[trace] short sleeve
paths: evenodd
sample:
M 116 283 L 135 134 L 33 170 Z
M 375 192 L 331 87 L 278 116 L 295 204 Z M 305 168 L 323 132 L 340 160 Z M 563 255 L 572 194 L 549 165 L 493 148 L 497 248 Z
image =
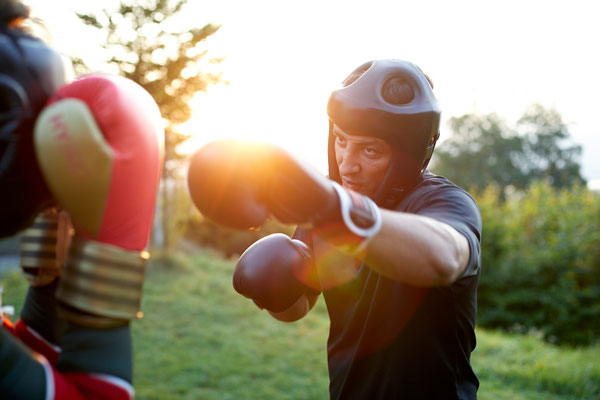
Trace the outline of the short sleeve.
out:
M 470 257 L 468 265 L 462 276 L 471 276 L 477 274 L 480 266 L 481 256 L 481 240 L 482 222 L 480 212 L 475 201 L 467 192 L 460 188 L 455 186 L 447 186 L 445 187 L 438 187 L 438 190 L 432 190 L 423 198 L 419 208 L 415 213 L 419 215 L 426 216 L 445 223 L 454 228 L 466 238 L 469 244 L 470 250 Z

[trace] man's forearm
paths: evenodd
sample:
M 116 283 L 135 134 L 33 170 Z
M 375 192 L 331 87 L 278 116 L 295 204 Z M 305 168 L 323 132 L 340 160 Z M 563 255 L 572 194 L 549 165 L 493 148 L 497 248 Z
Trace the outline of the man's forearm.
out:
M 428 217 L 417 215 L 386 210 L 382 210 L 382 227 L 379 233 L 373 237 L 369 244 L 366 259 L 368 265 L 379 273 L 392 279 L 419 286 L 441 286 L 451 284 L 466 268 L 469 258 L 470 252 L 467 240 L 463 235 L 448 225 Z

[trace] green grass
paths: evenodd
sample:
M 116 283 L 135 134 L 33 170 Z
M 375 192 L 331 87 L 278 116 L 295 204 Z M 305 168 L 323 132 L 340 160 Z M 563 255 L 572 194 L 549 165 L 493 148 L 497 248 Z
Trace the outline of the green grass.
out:
M 481 382 L 479 393 L 479 399 L 546 400 L 562 399 L 595 400 L 600 399 L 600 346 L 572 349 L 550 345 L 534 335 L 516 335 L 477 329 L 478 346 L 472 355 L 472 364 Z
M 143 319 L 133 322 L 135 369 L 134 385 L 137 399 L 327 399 L 328 382 L 326 362 L 326 344 L 328 329 L 327 314 L 322 299 L 306 319 L 290 324 L 278 322 L 233 290 L 231 283 L 234 261 L 222 259 L 209 252 L 196 252 L 191 255 L 166 258 L 155 257 L 149 267 L 144 290 L 143 310 L 145 315 Z M 472 356 L 473 366 L 480 379 L 479 399 L 487 400 L 563 400 L 600 399 L 600 348 L 569 349 L 548 345 L 534 335 L 514 335 L 477 329 L 478 346 Z M 15 305 L 18 314 L 26 288 L 25 281 L 17 271 L 0 278 L 0 282 L 4 287 L 4 303 Z

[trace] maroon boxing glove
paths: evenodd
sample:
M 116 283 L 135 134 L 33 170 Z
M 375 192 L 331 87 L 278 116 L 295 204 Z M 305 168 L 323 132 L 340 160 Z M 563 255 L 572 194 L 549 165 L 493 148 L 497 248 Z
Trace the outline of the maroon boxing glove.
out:
M 195 153 L 191 161 L 188 174 L 188 184 L 190 193 L 195 205 L 203 215 L 223 225 L 241 229 L 262 226 L 271 215 L 284 223 L 297 224 L 327 232 L 324 236 L 335 243 L 339 236 L 354 236 L 350 241 L 354 250 L 361 249 L 368 239 L 378 232 L 382 223 L 380 213 L 374 202 L 367 197 L 346 189 L 298 161 L 282 149 L 267 143 L 253 143 L 230 140 L 217 140 L 206 145 Z
M 258 306 L 272 312 L 280 312 L 288 309 L 304 294 L 316 295 L 320 293 L 314 274 L 314 267 L 312 253 L 309 247 L 301 241 L 292 239 L 282 233 L 276 233 L 262 238 L 249 247 L 242 255 L 237 263 L 233 277 L 233 285 L 236 291 L 246 297 L 253 300 Z

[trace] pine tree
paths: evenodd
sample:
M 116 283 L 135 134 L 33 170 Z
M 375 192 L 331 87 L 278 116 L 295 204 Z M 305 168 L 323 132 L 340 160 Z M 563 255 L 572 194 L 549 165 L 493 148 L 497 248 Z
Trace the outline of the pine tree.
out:
M 182 184 L 180 175 L 183 157 L 178 151 L 178 146 L 188 138 L 177 129 L 192 116 L 189 102 L 197 92 L 206 90 L 209 85 L 222 81 L 220 73 L 208 72 L 210 64 L 221 63 L 223 59 L 207 59 L 206 40 L 220 28 L 216 25 L 207 24 L 202 27 L 183 30 L 177 20 L 185 10 L 186 0 L 147 0 L 142 2 L 122 1 L 117 10 L 103 9 L 101 13 L 76 14 L 83 23 L 106 33 L 106 40 L 103 45 L 108 63 L 116 66 L 120 74 L 138 83 L 150 93 L 157 103 L 165 123 L 165 161 L 162 176 L 160 204 L 161 228 L 164 248 L 168 250 L 172 247 L 174 239 L 173 231 L 176 222 L 172 220 L 178 206 L 177 194 Z M 86 69 L 85 60 L 74 58 L 74 65 L 80 72 Z

